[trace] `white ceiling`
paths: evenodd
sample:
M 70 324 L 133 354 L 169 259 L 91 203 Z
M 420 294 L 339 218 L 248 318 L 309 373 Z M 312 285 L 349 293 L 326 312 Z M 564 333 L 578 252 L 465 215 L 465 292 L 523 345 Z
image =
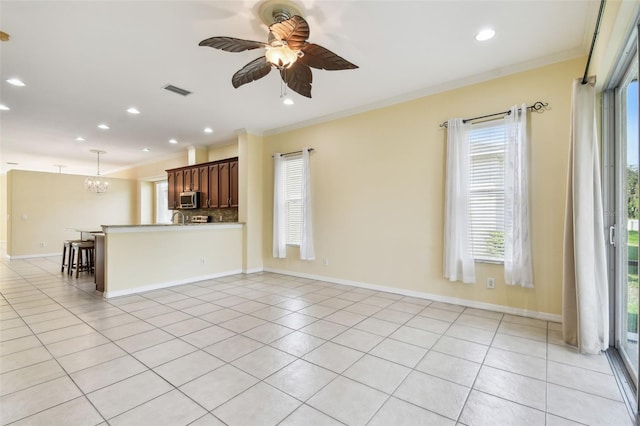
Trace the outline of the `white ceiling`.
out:
M 237 129 L 265 133 L 415 97 L 588 53 L 599 2 L 595 0 L 414 1 L 298 0 L 311 29 L 310 41 L 322 45 L 361 67 L 357 70 L 335 71 L 313 70 L 312 100 L 294 94 L 295 106 L 284 106 L 280 101 L 280 80 L 277 72 L 234 90 L 230 77 L 245 64 L 261 55 L 258 50 L 233 54 L 197 45 L 201 40 L 216 35 L 266 41 L 267 27 L 258 19 L 259 0 L 216 1 L 56 1 L 1 0 L 0 5 L 0 29 L 10 34 L 11 40 L 0 44 L 0 102 L 12 109 L 0 112 L 0 171 L 12 168 L 57 172 L 56 164 L 64 165 L 63 173 L 84 174 L 95 173 L 96 158 L 91 149 L 107 151 L 101 158 L 102 174 L 185 151 L 189 145 L 225 144 L 234 141 Z M 473 36 L 483 27 L 495 28 L 496 38 L 480 44 Z M 185 98 L 161 89 L 169 83 L 194 92 Z M 13 87 L 4 81 L 15 76 L 26 82 L 26 87 Z M 132 105 L 142 112 L 135 117 L 125 112 Z M 112 127 L 106 132 L 95 127 L 103 121 Z M 216 130 L 212 135 L 202 132 L 207 125 Z M 169 138 L 177 138 L 179 145 L 168 144 Z M 83 136 L 87 142 L 75 142 L 75 136 Z

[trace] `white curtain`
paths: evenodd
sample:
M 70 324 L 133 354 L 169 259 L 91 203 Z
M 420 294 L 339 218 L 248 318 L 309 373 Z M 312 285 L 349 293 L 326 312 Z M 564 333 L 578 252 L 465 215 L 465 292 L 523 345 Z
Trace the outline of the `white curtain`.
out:
M 600 170 L 599 149 L 597 135 L 595 111 L 595 77 L 591 77 L 586 85 L 581 84 L 581 78 L 573 82 L 571 136 L 564 241 L 563 308 L 563 337 L 566 342 L 578 347 L 579 353 L 590 354 L 597 354 L 608 348 L 609 338 L 609 325 L 607 277 Z
M 469 245 L 469 172 L 470 168 L 468 138 L 469 125 L 465 124 L 461 118 L 448 120 L 447 145 L 447 161 L 445 199 L 444 260 L 444 277 L 452 281 L 461 281 L 465 283 L 475 283 L 475 269 L 474 260 Z
M 520 106 L 513 106 L 507 116 L 503 119 L 507 133 L 507 140 L 505 152 L 505 191 L 504 272 L 506 284 L 533 287 L 532 255 L 530 233 L 528 160 L 527 108 L 524 104 Z
M 284 176 L 284 159 L 283 155 L 279 153 L 275 153 L 273 157 L 274 159 L 274 199 L 273 222 L 273 258 L 286 258 L 286 222 Z
M 302 148 L 302 219 L 300 251 L 300 258 L 303 260 L 314 260 L 315 258 L 313 236 L 311 194 L 311 188 L 309 152 L 309 148 Z

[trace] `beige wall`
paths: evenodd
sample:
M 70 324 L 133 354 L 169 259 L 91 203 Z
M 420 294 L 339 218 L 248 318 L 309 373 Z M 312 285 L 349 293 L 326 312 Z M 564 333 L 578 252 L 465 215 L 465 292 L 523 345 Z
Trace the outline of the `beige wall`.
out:
M 155 180 L 165 178 L 166 180 L 166 174 L 165 170 L 185 166 L 188 164 L 188 153 L 185 149 L 185 151 L 158 161 L 143 164 L 116 172 L 108 174 L 109 177 L 112 177 L 128 179 Z
M 6 193 L 7 189 L 6 182 L 6 174 L 2 173 L 0 176 L 0 242 L 6 243 L 7 239 L 7 197 Z
M 263 252 L 265 268 L 402 289 L 550 314 L 561 314 L 562 243 L 570 116 L 571 81 L 581 74 L 586 59 L 580 58 L 346 118 L 265 138 L 264 163 L 264 233 Z M 533 113 L 529 116 L 532 157 L 531 164 L 532 224 L 535 289 L 505 286 L 502 265 L 477 264 L 477 284 L 450 283 L 442 278 L 443 225 L 446 131 L 438 125 L 450 117 L 470 117 L 504 110 L 512 105 L 537 101 L 549 102 L 549 110 L 541 114 Z M 300 261 L 298 248 L 289 247 L 287 259 L 273 259 L 271 251 L 272 237 L 273 153 L 299 150 L 303 145 L 317 149 L 311 156 L 314 225 L 316 261 Z M 496 277 L 496 290 L 486 290 L 486 277 Z M 322 266 L 326 257 L 329 266 Z
M 247 133 L 243 133 L 238 136 L 239 172 L 239 209 L 238 213 L 239 221 L 245 224 L 243 240 L 243 272 L 247 273 L 261 271 L 263 267 L 263 261 L 262 248 L 264 235 L 263 224 L 263 163 L 264 141 L 263 137 Z
M 136 206 L 136 181 L 111 178 L 111 187 L 108 193 L 100 196 L 88 193 L 84 188 L 85 176 L 12 170 L 7 173 L 7 203 L 9 210 L 7 253 L 10 257 L 32 256 L 61 253 L 63 240 L 80 238 L 78 233 L 66 230 L 66 228 L 100 229 L 101 224 L 130 224 L 135 222 Z
M 217 145 L 209 147 L 208 157 L 208 161 L 216 161 L 239 156 L 238 155 L 238 144 L 236 140 L 222 146 Z
M 619 58 L 623 53 L 627 39 L 633 27 L 640 8 L 640 1 L 636 0 L 609 0 L 606 3 L 600 29 L 593 54 L 589 71 L 589 75 L 597 75 L 597 89 L 602 90 L 613 72 Z

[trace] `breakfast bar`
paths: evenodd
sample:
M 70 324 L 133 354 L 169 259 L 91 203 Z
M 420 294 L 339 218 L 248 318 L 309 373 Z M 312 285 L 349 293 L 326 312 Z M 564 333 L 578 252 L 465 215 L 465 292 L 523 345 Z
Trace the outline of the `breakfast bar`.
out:
M 198 224 L 138 225 L 103 225 L 104 241 L 104 297 L 109 298 L 234 274 L 242 272 L 242 244 L 244 227 L 243 223 L 203 223 Z

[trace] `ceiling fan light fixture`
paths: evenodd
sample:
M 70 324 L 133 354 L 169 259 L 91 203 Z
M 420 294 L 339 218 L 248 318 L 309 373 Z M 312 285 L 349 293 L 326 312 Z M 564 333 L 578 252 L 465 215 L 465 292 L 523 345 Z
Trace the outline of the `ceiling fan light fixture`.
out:
M 299 54 L 291 49 L 285 44 L 279 42 L 274 42 L 271 46 L 267 46 L 265 56 L 268 62 L 280 69 L 283 68 L 289 68 L 298 60 Z
M 284 105 L 290 106 L 294 104 L 294 100 L 290 97 L 289 96 L 285 96 L 281 98 Z

